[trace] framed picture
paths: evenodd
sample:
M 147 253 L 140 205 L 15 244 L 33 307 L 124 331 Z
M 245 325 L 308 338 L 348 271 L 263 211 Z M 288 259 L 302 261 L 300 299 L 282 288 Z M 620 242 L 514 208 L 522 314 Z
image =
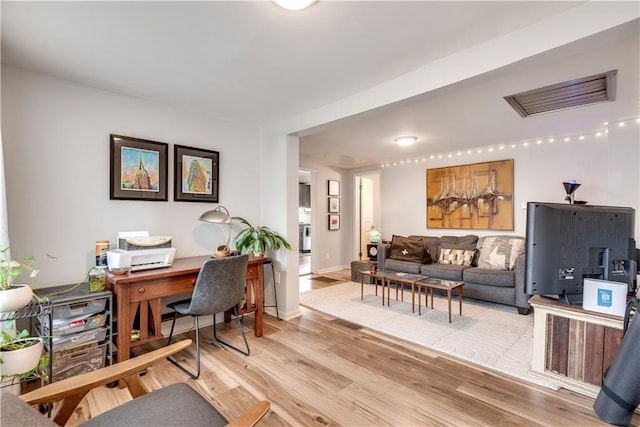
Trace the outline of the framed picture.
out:
M 174 145 L 174 201 L 202 202 L 212 202 L 217 203 L 219 200 L 218 194 L 219 176 L 219 152 L 179 145 Z
M 331 230 L 339 230 L 340 228 L 340 215 L 338 214 L 329 214 L 328 217 L 328 229 Z
M 334 180 L 328 180 L 328 195 L 331 196 L 340 196 L 340 181 Z
M 500 230 L 509 231 L 514 230 L 514 186 L 513 182 L 514 172 L 514 159 L 507 159 L 495 161 L 431 169 L 427 169 L 426 173 L 427 183 L 427 228 L 469 229 L 474 230 Z
M 134 200 L 167 201 L 167 178 L 168 156 L 168 144 L 124 136 L 111 134 L 110 139 L 110 200 Z
M 331 213 L 339 213 L 340 211 L 340 198 L 336 197 L 329 197 L 328 200 L 328 212 Z

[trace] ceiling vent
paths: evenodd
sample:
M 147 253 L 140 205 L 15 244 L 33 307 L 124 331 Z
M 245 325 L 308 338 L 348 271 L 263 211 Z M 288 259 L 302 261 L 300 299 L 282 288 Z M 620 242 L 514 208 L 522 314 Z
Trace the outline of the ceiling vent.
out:
M 598 103 L 615 100 L 617 69 L 605 73 L 568 81 L 504 97 L 507 102 L 524 118 L 529 116 Z

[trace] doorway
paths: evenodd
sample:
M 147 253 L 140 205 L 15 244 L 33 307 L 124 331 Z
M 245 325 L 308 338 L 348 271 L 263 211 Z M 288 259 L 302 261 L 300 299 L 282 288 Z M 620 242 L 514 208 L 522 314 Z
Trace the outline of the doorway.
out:
M 369 257 L 367 253 L 367 246 L 370 242 L 370 237 L 369 233 L 373 228 L 381 232 L 381 219 L 380 172 L 376 171 L 355 175 L 355 194 L 356 196 L 354 224 L 356 223 L 354 240 L 355 242 L 354 247 L 356 251 L 354 259 L 366 259 Z
M 313 227 L 313 202 L 312 193 L 313 177 L 311 171 L 305 170 L 299 170 L 298 174 L 299 178 L 299 210 L 298 214 L 299 224 L 298 228 L 299 240 L 299 276 L 311 275 L 312 270 L 311 266 L 313 253 L 312 248 L 313 235 L 312 231 Z

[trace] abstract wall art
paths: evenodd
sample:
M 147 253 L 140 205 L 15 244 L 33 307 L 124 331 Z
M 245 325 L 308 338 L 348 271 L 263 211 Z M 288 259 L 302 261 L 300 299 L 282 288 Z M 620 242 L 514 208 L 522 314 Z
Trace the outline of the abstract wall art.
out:
M 426 170 L 426 228 L 472 229 L 483 230 L 502 230 L 506 231 L 514 229 L 513 194 L 513 186 L 514 163 L 513 159 L 431 169 Z

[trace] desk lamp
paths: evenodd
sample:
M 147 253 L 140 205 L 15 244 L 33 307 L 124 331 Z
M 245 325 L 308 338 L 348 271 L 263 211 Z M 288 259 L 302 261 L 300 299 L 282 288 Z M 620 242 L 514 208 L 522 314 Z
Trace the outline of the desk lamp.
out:
M 231 235 L 231 218 L 228 210 L 224 206 L 218 205 L 215 209 L 207 211 L 200 216 L 199 219 L 200 221 L 213 223 L 218 224 L 225 224 L 229 225 L 227 244 L 218 245 L 215 250 L 215 257 L 226 257 L 230 255 L 230 250 L 229 246 Z

